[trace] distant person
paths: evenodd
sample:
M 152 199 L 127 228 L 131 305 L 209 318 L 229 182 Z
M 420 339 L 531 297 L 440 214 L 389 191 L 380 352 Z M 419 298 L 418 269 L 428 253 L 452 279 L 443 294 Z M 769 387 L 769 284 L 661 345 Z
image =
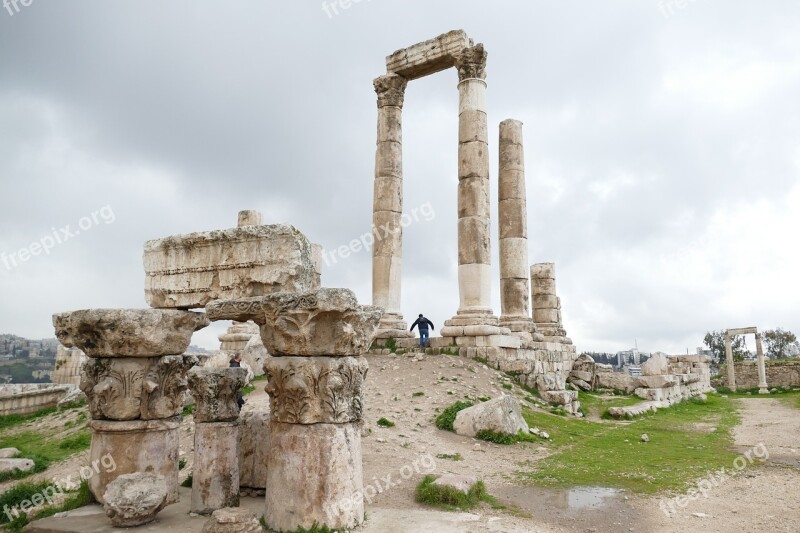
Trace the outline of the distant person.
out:
M 423 316 L 423 314 L 419 314 L 418 319 L 411 325 L 410 331 L 413 331 L 414 327 L 418 327 L 418 329 L 420 336 L 420 343 L 419 345 L 420 349 L 424 349 L 425 342 L 429 339 L 429 329 L 435 329 L 433 324 L 430 320 Z
M 230 368 L 242 368 L 241 359 L 241 355 L 237 351 L 229 363 Z M 240 411 L 246 401 L 243 398 L 243 392 L 240 388 L 237 393 L 237 403 Z

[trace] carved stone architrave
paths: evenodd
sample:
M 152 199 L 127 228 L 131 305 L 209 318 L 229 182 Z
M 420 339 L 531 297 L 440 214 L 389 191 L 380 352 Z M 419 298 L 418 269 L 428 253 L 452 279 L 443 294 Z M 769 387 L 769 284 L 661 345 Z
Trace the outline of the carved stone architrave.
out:
M 378 97 L 378 107 L 391 106 L 402 107 L 404 102 L 404 95 L 408 80 L 405 78 L 396 74 L 388 74 L 378 77 L 373 81 L 373 85 Z
M 283 357 L 267 359 L 264 366 L 268 381 L 265 391 L 270 395 L 271 415 L 273 421 L 294 424 L 347 423 L 360 421 L 363 416 L 363 389 L 369 366 L 365 359 L 350 357 L 337 358 L 325 357 Z
M 458 71 L 459 81 L 463 81 L 467 79 L 486 79 L 486 73 L 487 53 L 485 50 L 483 44 L 478 44 L 473 47 L 465 48 L 461 53 L 456 62 L 456 67 Z
M 146 358 L 91 358 L 84 364 L 80 387 L 87 397 L 89 410 L 93 420 L 134 420 L 139 418 L 141 414 L 141 398 L 143 390 L 143 381 L 148 371 L 150 359 Z
M 188 371 L 199 363 L 196 356 L 166 356 L 153 361 L 143 382 L 143 392 L 141 398 L 141 418 L 145 420 L 169 418 L 180 414 L 183 408 L 184 393 L 188 388 L 188 383 L 186 377 Z
M 207 304 L 205 308 L 207 317 L 212 321 L 230 320 L 238 322 L 246 322 L 250 319 L 257 324 L 264 325 L 265 321 L 262 305 L 263 297 L 251 297 L 231 300 L 218 300 Z
M 224 422 L 237 420 L 239 415 L 238 393 L 245 385 L 248 371 L 244 368 L 216 368 L 194 367 L 188 373 L 188 382 L 192 396 L 195 401 L 194 418 L 195 423 L 216 422 Z

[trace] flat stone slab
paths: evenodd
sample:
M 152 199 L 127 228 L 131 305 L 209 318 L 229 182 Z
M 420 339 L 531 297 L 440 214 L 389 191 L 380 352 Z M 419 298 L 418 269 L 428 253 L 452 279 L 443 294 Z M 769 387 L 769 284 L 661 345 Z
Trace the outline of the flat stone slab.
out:
M 170 355 L 181 355 L 187 350 L 193 333 L 210 325 L 206 314 L 175 310 L 151 309 L 87 309 L 53 315 L 53 324 L 57 338 L 65 346 L 69 348 L 75 347 L 80 349 L 89 357 L 158 357 Z
M 296 292 L 311 290 L 319 286 L 319 272 L 315 266 L 313 246 L 302 233 L 291 225 L 251 225 L 229 229 L 172 236 L 147 242 L 144 247 L 145 297 L 148 304 L 156 308 L 200 308 L 214 300 L 259 296 L 281 291 Z

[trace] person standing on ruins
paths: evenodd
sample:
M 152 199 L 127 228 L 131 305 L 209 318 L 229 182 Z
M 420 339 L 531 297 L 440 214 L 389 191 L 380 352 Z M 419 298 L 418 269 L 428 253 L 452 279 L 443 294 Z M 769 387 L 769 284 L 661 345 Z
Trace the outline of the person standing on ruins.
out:
M 238 368 L 242 367 L 241 360 L 241 355 L 237 351 L 229 363 L 230 368 Z M 240 389 L 237 393 L 237 401 L 240 411 L 243 406 L 245 402 L 243 398 L 243 391 Z
M 425 342 L 429 339 L 429 329 L 435 329 L 433 324 L 430 320 L 423 316 L 423 314 L 419 314 L 418 319 L 411 325 L 410 331 L 413 331 L 414 327 L 418 327 L 419 332 L 420 336 L 420 343 L 419 345 L 420 349 L 424 349 Z

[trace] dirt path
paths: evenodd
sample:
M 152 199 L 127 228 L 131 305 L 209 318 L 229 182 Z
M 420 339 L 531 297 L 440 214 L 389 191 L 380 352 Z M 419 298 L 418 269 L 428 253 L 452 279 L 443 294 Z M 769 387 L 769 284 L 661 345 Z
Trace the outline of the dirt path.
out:
M 743 422 L 734 429 L 735 446 L 743 455 L 738 465 L 748 462 L 747 454 L 755 459 L 754 465 L 738 471 L 735 463 L 729 467 L 730 476 L 709 478 L 703 486 L 706 495 L 698 493 L 697 499 L 677 502 L 665 500 L 663 507 L 669 508 L 669 503 L 673 503 L 674 512 L 670 512 L 668 517 L 660 507 L 662 500 L 655 498 L 637 500 L 634 505 L 642 521 L 652 525 L 645 531 L 664 532 L 706 532 L 761 531 L 797 533 L 800 529 L 800 411 L 772 398 L 737 399 Z M 759 466 L 761 456 L 766 461 Z

